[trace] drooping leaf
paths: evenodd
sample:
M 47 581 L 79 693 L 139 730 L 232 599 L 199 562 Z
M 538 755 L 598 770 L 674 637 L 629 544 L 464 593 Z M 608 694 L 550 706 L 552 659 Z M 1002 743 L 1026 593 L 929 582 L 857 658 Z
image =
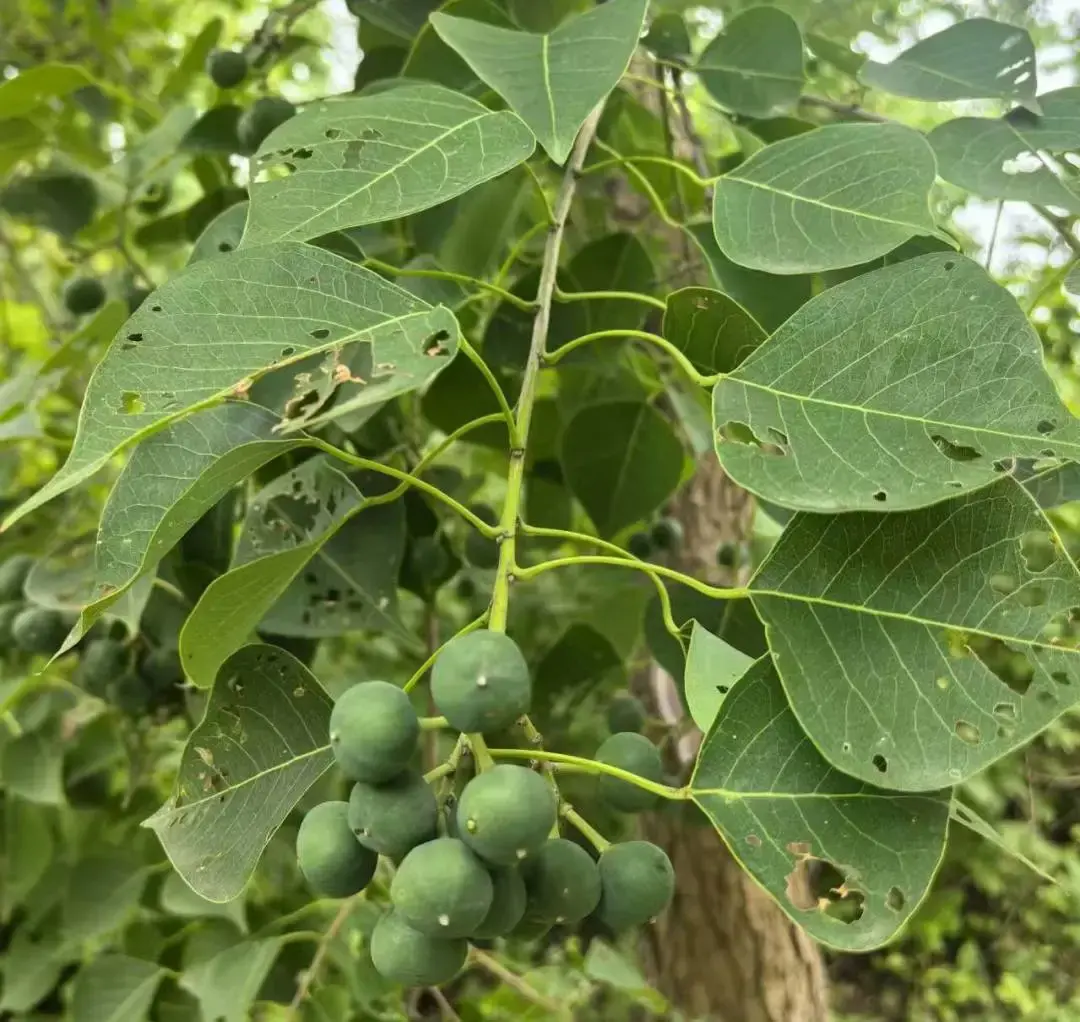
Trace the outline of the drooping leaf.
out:
M 56 735 L 40 731 L 28 731 L 5 742 L 0 749 L 0 781 L 7 792 L 34 804 L 58 806 L 65 803 L 63 779 L 63 749 Z
M 807 304 L 713 391 L 717 453 L 728 474 L 747 488 L 780 506 L 817 511 L 864 509 L 891 511 L 925 505 L 992 482 L 1014 457 L 1080 457 L 1080 426 L 1060 401 L 1044 369 L 1039 340 L 1009 292 L 995 283 L 977 264 L 961 256 L 934 253 L 880 269 L 834 287 Z
M 567 424 L 563 433 L 561 459 L 566 483 L 585 508 L 601 536 L 608 537 L 654 512 L 671 495 L 681 478 L 684 458 L 683 446 L 664 417 L 648 403 L 635 401 L 619 401 L 585 405 Z
M 729 694 L 702 746 L 690 784 L 694 800 L 712 821 L 736 857 L 791 918 L 822 943 L 848 951 L 865 951 L 883 944 L 896 934 L 922 901 L 943 856 L 949 813 L 949 793 L 943 790 L 922 795 L 906 795 L 870 787 L 832 768 L 815 749 L 790 710 L 772 662 L 766 657 L 756 662 Z
M 303 794 L 332 763 L 328 733 L 331 701 L 313 675 L 296 659 L 278 647 L 255 644 L 240 649 L 224 663 L 215 682 L 203 720 L 191 734 L 183 754 L 171 800 L 144 823 L 157 834 L 175 870 L 202 897 L 215 902 L 229 901 L 241 894 L 265 846 Z
M 797 103 L 804 82 L 802 37 L 798 25 L 788 13 L 775 7 L 758 6 L 749 8 L 732 18 L 708 45 L 697 60 L 695 68 L 706 88 L 721 105 L 737 113 L 754 117 L 768 117 Z
M 204 1019 L 216 1022 L 248 1022 L 253 1004 L 283 945 L 283 937 L 271 937 L 259 940 L 247 941 L 226 949 L 218 954 L 187 969 L 180 980 L 180 986 L 196 997 L 199 1002 Z
M 830 763 L 854 777 L 899 790 L 926 790 L 957 783 L 1022 744 L 1080 698 L 1080 654 L 1067 637 L 1067 620 L 1080 612 L 1080 573 L 1030 495 L 1009 476 L 989 487 L 928 508 L 885 515 L 864 512 L 837 516 L 795 515 L 750 584 L 752 599 L 767 627 L 776 666 L 800 723 Z
M 65 97 L 78 90 L 95 84 L 93 78 L 80 66 L 63 63 L 44 63 L 21 71 L 16 77 L 7 80 L 0 84 L 0 120 L 26 116 L 48 101 Z
M 243 241 L 244 248 L 282 239 L 307 240 L 344 228 L 400 218 L 450 199 L 518 165 L 531 155 L 535 144 L 523 121 L 510 111 L 492 111 L 474 99 L 433 84 L 418 82 L 383 92 L 313 104 L 274 130 L 261 145 L 255 158 L 264 169 L 286 163 L 295 168 L 288 176 L 274 176 L 252 185 L 251 205 Z
M 818 271 L 858 264 L 882 255 L 914 235 L 937 233 L 927 200 L 937 172 L 933 152 L 920 132 L 898 124 L 836 124 L 798 135 L 765 147 L 717 181 L 712 222 L 717 242 L 726 255 L 740 265 L 773 273 L 792 274 Z
M 173 423 L 139 443 L 114 486 L 102 512 L 95 548 L 96 563 L 93 593 L 66 645 L 73 645 L 140 577 L 150 570 L 222 496 L 266 462 L 310 441 L 302 437 L 284 438 L 272 432 L 279 419 L 269 411 L 248 402 L 229 401 Z
M 991 98 L 1025 104 L 1034 101 L 1037 89 L 1035 51 L 1031 37 L 1025 30 L 987 18 L 970 16 L 920 41 L 887 63 L 868 60 L 858 74 L 863 83 L 895 95 L 931 102 L 946 102 L 967 99 Z
M 108 848 L 79 860 L 71 870 L 63 903 L 64 936 L 73 943 L 93 940 L 118 929 L 136 909 L 151 872 L 133 854 L 120 848 Z
M 261 517 L 259 534 L 255 534 L 249 519 L 247 553 L 250 558 L 214 580 L 203 592 L 180 633 L 179 652 L 186 675 L 197 687 L 205 688 L 214 683 L 227 659 L 249 641 L 256 627 L 319 550 L 360 506 L 363 498 L 351 481 L 324 459 L 310 459 L 289 475 L 288 484 L 280 492 L 273 486 L 265 501 L 254 504 L 253 515 Z
M 1072 86 L 1039 96 L 1041 115 L 1024 108 L 1015 108 L 1001 118 L 963 117 L 944 122 L 929 133 L 928 140 L 937 158 L 939 173 L 945 180 L 985 198 L 1022 201 L 1058 206 L 1075 213 L 1080 212 L 1080 188 L 1073 177 L 1063 175 L 1047 154 L 1060 154 L 1080 148 L 1080 88 Z
M 431 307 L 375 274 L 318 248 L 294 242 L 281 242 L 195 263 L 153 293 L 128 321 L 93 375 L 87 390 L 73 449 L 61 471 L 8 518 L 6 525 L 94 474 L 118 449 L 146 436 L 186 414 L 247 391 L 252 382 L 269 371 L 324 352 L 327 364 L 321 404 L 332 396 L 335 383 L 346 379 L 336 368 L 363 353 L 374 368 L 363 389 L 364 400 L 374 403 L 420 386 L 443 367 L 456 350 L 459 328 L 448 310 Z
M 92 958 L 79 972 L 73 986 L 71 1007 L 73 1022 L 144 1022 L 165 970 L 152 961 L 119 954 L 104 954 Z
M 698 370 L 706 374 L 732 372 L 765 340 L 765 330 L 737 301 L 724 293 L 703 287 L 688 287 L 667 294 L 662 335 L 683 352 Z
M 517 31 L 438 13 L 432 15 L 430 21 L 444 41 L 460 54 L 476 74 L 508 102 L 526 123 L 549 156 L 560 165 L 567 159 L 579 128 L 597 104 L 614 88 L 627 66 L 641 33 L 648 0 L 610 0 L 606 3 L 567 20 L 545 34 Z
M 732 687 L 747 671 L 754 662 L 752 658 L 695 622 L 693 628 L 684 674 L 684 693 L 688 711 L 697 726 L 704 732 L 709 731 Z
M 312 460 L 268 483 L 250 502 L 233 564 L 234 568 L 278 554 L 288 547 L 310 544 L 314 552 L 258 623 L 263 630 L 277 635 L 319 637 L 371 628 L 401 637 L 406 633 L 398 612 L 397 581 L 406 543 L 404 509 L 400 501 L 358 511 L 355 494 L 345 489 L 344 477 L 321 462 Z M 328 513 L 326 524 L 329 536 L 312 526 L 312 499 L 320 501 Z M 348 516 L 336 527 L 335 515 Z
M 0 887 L 0 920 L 6 923 L 48 869 L 53 858 L 55 846 L 49 818 L 32 803 L 17 797 L 5 799 L 3 810 L 4 857 Z

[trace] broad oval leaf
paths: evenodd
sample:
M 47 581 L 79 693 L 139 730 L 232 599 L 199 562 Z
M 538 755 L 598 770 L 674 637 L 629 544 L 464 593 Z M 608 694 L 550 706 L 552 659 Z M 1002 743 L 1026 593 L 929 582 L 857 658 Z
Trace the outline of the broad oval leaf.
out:
M 291 172 L 254 183 L 243 245 L 248 247 L 279 239 L 310 240 L 344 228 L 399 218 L 449 200 L 521 163 L 531 155 L 535 144 L 527 127 L 515 113 L 491 110 L 473 99 L 436 85 L 424 83 L 399 87 L 385 92 L 322 102 L 309 107 L 274 130 L 262 144 L 255 158 L 263 168 L 287 164 Z
M 693 800 L 706 813 L 740 862 L 791 918 L 822 943 L 848 951 L 866 951 L 890 941 L 912 914 L 926 894 L 943 856 L 950 804 L 947 790 L 917 796 L 886 791 L 863 784 L 833 768 L 820 756 L 792 713 L 769 657 L 758 660 L 733 687 L 702 745 L 690 784 Z M 829 866 L 841 876 L 828 883 Z
M 241 894 L 269 840 L 308 788 L 333 763 L 328 734 L 332 702 L 313 675 L 290 654 L 274 646 L 255 644 L 240 649 L 224 662 L 214 684 L 203 720 L 192 732 L 183 753 L 172 796 L 144 825 L 155 831 L 177 873 L 201 896 L 212 902 L 226 902 Z
M 268 410 L 247 402 L 229 401 L 173 423 L 138 444 L 110 494 L 101 515 L 95 550 L 95 598 L 82 609 L 80 620 L 64 646 L 73 645 L 140 576 L 151 570 L 201 516 L 234 486 L 270 460 L 310 441 L 305 438 L 282 438 L 273 432 L 280 419 Z
M 753 658 L 703 627 L 695 619 L 683 676 L 683 688 L 687 708 L 694 722 L 702 732 L 708 732 L 719 714 L 723 702 L 734 685 L 755 662 Z
M 737 113 L 753 117 L 768 117 L 797 103 L 804 81 L 802 36 L 795 20 L 786 12 L 774 7 L 761 6 L 748 9 L 731 19 L 703 51 L 694 68 L 705 87 L 721 105 Z
M 259 621 L 260 628 L 275 635 L 323 637 L 371 628 L 403 638 L 406 634 L 398 613 L 397 582 L 405 547 L 404 505 L 399 501 L 360 509 L 349 491 L 340 508 L 330 509 L 344 491 L 339 472 L 314 459 L 269 483 L 250 502 L 232 568 L 281 552 L 290 546 L 315 542 L 312 556 Z M 331 515 L 326 536 L 310 526 L 315 498 Z M 332 521 L 335 514 L 343 515 L 339 524 Z
M 1044 154 L 1060 154 L 1080 148 L 1080 87 L 1069 87 L 1040 96 L 1041 115 L 1024 108 L 1016 108 L 1001 118 L 963 117 L 944 122 L 929 133 L 928 140 L 936 155 L 940 175 L 946 180 L 984 198 L 1021 201 L 1058 206 L 1074 213 L 1080 212 L 1080 189 L 1073 178 L 1059 175 L 1054 165 Z
M 64 466 L 41 490 L 12 513 L 5 526 L 95 473 L 115 452 L 187 414 L 235 395 L 243 397 L 252 382 L 268 372 L 324 352 L 331 383 L 355 383 L 354 374 L 331 371 L 341 359 L 352 359 L 360 349 L 368 349 L 373 370 L 364 387 L 365 399 L 373 403 L 419 387 L 437 373 L 456 352 L 459 330 L 453 315 L 442 307 L 432 307 L 374 273 L 331 253 L 298 242 L 280 242 L 197 262 L 154 292 L 127 322 L 92 377 L 82 407 L 74 446 Z M 334 387 L 327 383 L 323 404 Z
M 662 330 L 663 336 L 683 352 L 701 373 L 729 373 L 738 367 L 765 339 L 765 330 L 737 301 L 722 292 L 702 287 L 687 287 L 671 293 L 667 297 Z
M 991 98 L 1026 104 L 1034 100 L 1037 88 L 1035 51 L 1031 37 L 1025 30 L 987 18 L 971 17 L 962 20 L 920 41 L 886 64 L 871 60 L 863 64 L 859 77 L 864 83 L 892 94 L 930 102 L 945 102 L 968 99 Z
M 1080 459 L 1080 427 L 1061 402 L 1043 366 L 1040 342 L 1013 297 L 971 260 L 949 254 L 930 254 L 877 270 L 830 289 L 804 306 L 713 391 L 713 409 L 717 453 L 726 471 L 741 485 L 780 506 L 817 511 L 865 509 L 892 511 L 925 505 L 992 482 L 1014 457 Z
M 560 165 L 567 159 L 576 135 L 591 111 L 606 97 L 624 74 L 642 31 L 648 0 L 611 0 L 567 20 L 546 34 L 517 31 L 435 12 L 429 20 L 443 40 L 457 52 L 484 82 L 499 93 L 524 121 L 551 158 Z
M 836 124 L 794 136 L 767 146 L 718 180 L 714 196 L 713 225 L 717 243 L 729 258 L 743 266 L 780 274 L 808 273 L 859 264 L 883 255 L 915 234 L 933 234 L 937 232 L 929 207 L 929 192 L 936 176 L 935 156 L 921 133 L 899 124 Z
M 252 1016 L 252 1008 L 285 942 L 284 936 L 245 941 L 227 948 L 210 958 L 197 963 L 185 970 L 178 984 L 198 1000 L 202 1018 L 216 1022 L 247 1022 Z
M 80 969 L 73 985 L 71 1007 L 73 1022 L 142 1022 L 146 1019 L 161 979 L 165 976 L 166 970 L 152 961 L 120 954 L 102 954 L 92 958 Z
M 777 668 L 799 721 L 826 758 L 836 767 L 867 782 L 902 790 L 926 790 L 960 782 L 1025 742 L 1080 698 L 1080 655 L 1062 626 L 1080 611 L 1080 573 L 1032 497 L 1010 476 L 987 488 L 928 508 L 894 514 L 798 515 L 792 519 L 750 585 L 752 599 L 766 626 Z
M 608 537 L 656 511 L 672 493 L 680 481 L 685 456 L 681 442 L 663 415 L 645 401 L 614 401 L 584 406 L 567 424 L 563 432 L 561 460 L 566 483 L 588 513 L 601 536 Z
M 204 591 L 184 624 L 179 641 L 179 654 L 187 677 L 198 687 L 206 688 L 213 684 L 226 659 L 248 642 L 257 626 L 316 553 L 360 507 L 363 497 L 351 481 L 322 458 L 306 460 L 279 488 L 271 487 L 263 500 L 255 502 L 253 512 L 260 517 L 261 530 L 256 538 L 249 520 L 247 552 L 250 558 L 214 580 Z

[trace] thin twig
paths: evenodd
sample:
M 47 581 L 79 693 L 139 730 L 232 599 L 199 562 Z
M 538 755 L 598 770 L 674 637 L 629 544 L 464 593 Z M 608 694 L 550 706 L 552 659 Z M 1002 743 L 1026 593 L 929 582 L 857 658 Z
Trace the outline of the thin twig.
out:
M 890 118 L 867 110 L 857 104 L 847 104 L 834 101 L 824 97 L 809 95 L 803 95 L 799 101 L 800 106 L 825 110 L 845 120 L 854 120 L 875 123 L 889 123 Z
M 1058 217 L 1045 207 L 1037 204 L 1032 204 L 1032 209 L 1053 228 L 1074 254 L 1080 255 L 1080 240 L 1073 234 L 1070 221 L 1066 218 Z
M 244 51 L 250 65 L 258 66 L 279 46 L 281 41 L 296 21 L 310 10 L 318 5 L 319 0 L 293 0 L 281 7 L 272 9 L 252 36 Z
M 707 161 L 704 144 L 694 125 L 692 115 L 687 102 L 681 76 L 681 71 L 675 67 L 668 67 L 674 91 L 675 103 L 679 113 L 683 133 L 691 148 L 691 156 L 696 169 L 701 178 L 708 179 L 712 176 Z M 706 198 L 711 200 L 711 188 L 706 188 Z
M 354 907 L 357 899 L 353 897 L 343 901 L 334 918 L 320 939 L 310 965 L 305 971 L 295 994 L 290 1004 L 290 1013 L 296 1018 L 302 1004 L 307 997 L 321 967 L 329 951 L 329 947 Z
M 483 969 L 513 989 L 534 1004 L 552 1013 L 558 1018 L 567 1020 L 573 1018 L 569 1009 L 540 993 L 522 977 L 509 969 L 495 958 L 485 952 L 474 947 L 470 949 L 469 960 L 471 964 Z
M 447 1022 L 462 1022 L 461 1018 L 456 1012 L 446 997 L 438 987 L 429 987 L 428 991 L 438 1006 L 443 1018 Z

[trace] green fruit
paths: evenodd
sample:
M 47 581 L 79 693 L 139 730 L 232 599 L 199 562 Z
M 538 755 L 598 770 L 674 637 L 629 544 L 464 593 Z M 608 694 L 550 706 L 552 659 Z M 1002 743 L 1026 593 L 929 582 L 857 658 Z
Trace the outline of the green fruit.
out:
M 490 870 L 493 887 L 493 898 L 491 907 L 480 926 L 471 934 L 472 938 L 487 940 L 508 935 L 520 922 L 526 909 L 527 897 L 524 879 L 517 868 L 504 868 Z
M 247 75 L 248 69 L 248 63 L 244 54 L 238 51 L 224 50 L 217 50 L 210 54 L 206 63 L 206 69 L 209 76 L 215 85 L 222 89 L 234 88 L 242 83 Z
M 7 559 L 0 566 L 0 603 L 6 603 L 12 601 L 18 601 L 23 599 L 25 582 L 34 564 L 34 558 L 26 554 L 20 554 Z
M 240 117 L 237 124 L 237 135 L 245 152 L 254 153 L 273 130 L 295 115 L 295 106 L 280 97 L 261 97 L 247 110 Z
M 439 838 L 413 848 L 399 865 L 391 886 L 391 899 L 396 910 L 407 924 L 425 934 L 445 938 L 467 937 L 481 925 L 491 907 L 493 899 L 493 882 L 484 866 L 462 841 L 454 838 Z
M 306 814 L 299 829 L 296 846 L 298 863 L 302 873 L 314 889 L 325 896 L 339 898 L 352 896 L 368 885 L 374 875 L 377 864 L 377 855 L 357 842 L 348 824 L 348 804 L 342 801 L 328 801 L 317 806 Z
M 465 964 L 469 944 L 463 939 L 441 939 L 426 935 L 409 926 L 398 912 L 390 911 L 378 919 L 370 939 L 370 952 L 373 965 L 380 975 L 393 982 L 409 987 L 436 986 L 452 979 Z
M 438 708 L 454 729 L 466 733 L 494 731 L 508 726 L 528 710 L 531 698 L 531 681 L 526 661 L 517 644 L 503 633 L 481 630 L 456 637 L 447 644 L 436 660 L 431 674 L 431 694 Z
M 647 922 L 657 916 L 668 904 L 674 894 L 674 870 L 666 853 L 656 845 L 646 841 L 629 841 L 610 846 L 599 858 L 598 867 L 601 884 L 601 898 L 595 914 L 598 919 L 616 933 Z
M 131 657 L 129 649 L 121 642 L 106 637 L 88 642 L 82 652 L 77 671 L 77 680 L 86 691 L 94 695 L 103 696 L 110 686 L 125 676 L 129 672 Z
M 53 655 L 68 635 L 68 628 L 61 614 L 53 610 L 39 607 L 28 607 L 19 612 L 12 623 L 12 636 L 14 644 L 24 652 L 45 655 Z
M 635 697 L 628 693 L 620 693 L 614 697 L 609 705 L 607 713 L 607 723 L 609 731 L 613 734 L 624 732 L 640 732 L 646 722 L 647 714 L 643 704 Z
M 647 533 L 640 531 L 631 535 L 627 542 L 627 548 L 630 553 L 640 559 L 646 559 L 650 557 L 653 552 L 653 545 L 652 541 Z
M 139 666 L 139 672 L 143 679 L 156 691 L 166 690 L 181 685 L 184 681 L 184 673 L 178 652 L 175 648 L 159 647 L 146 654 Z
M 659 751 L 645 736 L 636 733 L 624 731 L 612 735 L 598 748 L 595 759 L 599 762 L 611 765 L 657 783 L 663 783 L 663 768 Z M 601 797 L 613 807 L 627 813 L 641 812 L 651 808 L 658 802 L 658 796 L 633 784 L 610 775 L 600 775 L 598 784 Z
M 330 718 L 330 739 L 333 752 L 338 764 L 351 780 L 378 784 L 389 780 L 405 769 L 416 750 L 420 731 L 418 719 L 407 694 L 398 687 L 383 681 L 368 681 L 351 686 L 335 703 Z
M 413 848 L 434 838 L 437 830 L 438 806 L 434 791 L 419 772 L 408 770 L 380 786 L 360 782 L 353 786 L 349 801 L 349 824 L 359 842 L 367 848 L 396 860 L 402 858 Z
M 650 531 L 650 539 L 657 549 L 671 551 L 680 545 L 684 534 L 682 526 L 675 518 L 665 517 L 660 519 L 655 523 Z
M 728 542 L 724 542 L 718 547 L 716 556 L 717 564 L 721 567 L 734 567 L 737 560 L 737 550 L 735 544 Z
M 568 839 L 556 838 L 547 841 L 524 862 L 522 869 L 529 900 L 530 914 L 557 923 L 573 924 L 581 921 L 595 909 L 600 899 L 601 889 L 600 876 L 595 862 L 586 850 Z
M 468 783 L 462 793 L 457 810 L 457 825 L 461 837 L 475 853 L 488 862 L 497 865 L 514 865 L 545 842 L 557 819 L 557 798 L 551 786 L 544 777 L 522 766 L 502 764 L 485 771 Z
M 409 554 L 411 567 L 418 579 L 435 587 L 445 581 L 450 564 L 450 556 L 439 536 L 423 536 L 414 538 L 410 546 Z
M 172 196 L 172 187 L 170 181 L 165 180 L 150 183 L 143 191 L 136 201 L 135 205 L 139 212 L 148 216 L 158 213 L 167 205 Z
M 0 656 L 6 653 L 14 643 L 12 631 L 14 620 L 26 605 L 18 601 L 13 601 L 0 604 Z
M 77 277 L 70 280 L 65 287 L 63 299 L 66 308 L 72 315 L 84 315 L 95 311 L 104 303 L 106 295 L 104 287 L 98 279 L 90 277 Z

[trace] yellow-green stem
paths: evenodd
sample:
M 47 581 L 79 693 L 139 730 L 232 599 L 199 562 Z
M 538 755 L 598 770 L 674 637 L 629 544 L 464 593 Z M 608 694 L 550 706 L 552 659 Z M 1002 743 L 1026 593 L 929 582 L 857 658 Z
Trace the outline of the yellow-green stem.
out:
M 675 800 L 683 800 L 690 797 L 687 789 L 675 788 L 655 782 L 612 765 L 567 754 L 553 752 L 537 749 L 509 749 L 498 748 L 488 750 L 493 759 L 519 759 L 568 764 L 572 765 L 586 773 L 605 774 L 618 778 L 666 799 Z
M 546 366 L 553 366 L 564 359 L 570 352 L 586 344 L 605 339 L 630 339 L 644 341 L 666 352 L 679 366 L 694 383 L 703 387 L 709 387 L 716 383 L 724 374 L 705 375 L 698 372 L 688 358 L 668 340 L 656 334 L 634 329 L 608 329 L 581 335 L 562 345 L 554 351 L 545 353 L 544 360 Z
M 479 733 L 469 733 L 468 739 L 478 771 L 482 772 L 489 769 L 495 765 L 483 735 Z
M 604 837 L 568 803 L 563 802 L 560 806 L 560 816 L 565 819 L 572 825 L 595 847 L 598 852 L 603 853 L 610 846 L 610 842 Z
M 443 643 L 431 654 L 427 658 L 403 686 L 405 692 L 411 691 L 422 679 L 445 647 L 447 643 Z M 487 610 L 481 615 L 463 627 L 457 634 L 458 636 L 470 633 L 483 626 L 487 619 Z

